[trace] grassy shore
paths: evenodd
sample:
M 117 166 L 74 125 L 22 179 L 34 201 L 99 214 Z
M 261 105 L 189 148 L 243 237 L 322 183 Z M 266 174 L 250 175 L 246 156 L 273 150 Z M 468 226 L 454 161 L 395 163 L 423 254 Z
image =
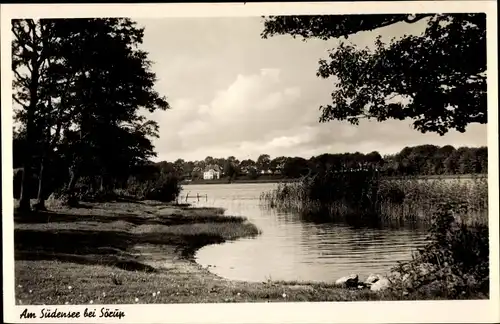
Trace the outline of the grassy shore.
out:
M 253 283 L 227 280 L 215 275 L 193 261 L 194 252 L 203 245 L 223 242 L 241 237 L 258 235 L 259 230 L 243 218 L 225 216 L 220 208 L 194 208 L 150 202 L 115 202 L 102 204 L 85 204 L 77 208 L 68 209 L 52 206 L 52 211 L 27 215 L 15 215 L 15 284 L 17 304 L 91 304 L 234 302 L 333 301 L 416 299 L 426 298 L 426 296 L 388 292 L 339 288 L 330 283 L 276 282 Z

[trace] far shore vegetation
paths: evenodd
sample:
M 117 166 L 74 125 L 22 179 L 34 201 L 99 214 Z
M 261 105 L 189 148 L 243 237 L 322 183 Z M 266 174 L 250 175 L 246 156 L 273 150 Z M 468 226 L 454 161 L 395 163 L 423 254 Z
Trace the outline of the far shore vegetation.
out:
M 163 161 L 157 162 L 156 166 L 168 173 L 173 173 L 186 184 L 195 183 L 222 183 L 237 182 L 244 183 L 289 181 L 323 169 L 328 166 L 338 170 L 351 171 L 371 167 L 376 168 L 383 176 L 394 178 L 407 177 L 444 178 L 467 177 L 471 175 L 487 174 L 488 162 L 486 147 L 460 147 L 456 148 L 450 145 L 440 146 L 427 144 L 403 148 L 399 153 L 382 155 L 376 151 L 366 154 L 356 152 L 334 153 L 326 153 L 317 155 L 310 158 L 281 156 L 272 158 L 269 154 L 261 154 L 255 161 L 251 159 L 239 160 L 233 156 L 216 158 L 209 156 L 202 160 L 190 161 L 178 159 L 173 162 Z M 205 173 L 213 169 L 216 173 L 214 177 L 207 178 Z

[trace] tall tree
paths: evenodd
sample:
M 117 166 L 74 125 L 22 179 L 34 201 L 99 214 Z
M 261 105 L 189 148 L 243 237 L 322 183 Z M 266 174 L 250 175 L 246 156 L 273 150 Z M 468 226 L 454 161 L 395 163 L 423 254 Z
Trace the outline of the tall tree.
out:
M 239 160 L 237 159 L 233 156 L 230 156 L 225 160 L 228 161 L 231 163 L 236 165 L 239 164 Z
M 482 147 L 478 148 L 476 153 L 478 160 L 480 164 L 480 173 L 487 174 L 488 172 L 488 151 L 487 147 Z
M 448 157 L 455 151 L 454 147 L 450 145 L 446 145 L 438 149 L 432 158 L 433 170 L 433 174 L 440 174 L 447 173 L 445 162 Z
M 419 36 L 408 35 L 384 45 L 380 38 L 375 39 L 375 50 L 361 49 L 342 41 L 337 48 L 330 51 L 328 60 L 320 60 L 317 75 L 323 78 L 335 77 L 338 81 L 332 94 L 332 103 L 321 107 L 322 113 L 319 121 L 344 120 L 357 125 L 361 118 L 373 118 L 380 122 L 389 119 L 403 120 L 407 118 L 412 119 L 414 128 L 422 132 L 436 132 L 442 136 L 452 128 L 463 133 L 468 124 L 473 123 L 485 124 L 487 120 L 486 81 L 486 16 L 483 12 L 462 14 L 384 15 L 313 16 L 281 16 L 269 17 L 265 20 L 262 37 L 287 34 L 295 37 L 329 39 L 352 35 L 362 31 L 370 31 L 398 23 L 410 24 L 425 19 L 427 25 L 425 31 Z
M 229 178 L 230 179 L 234 179 L 237 175 L 237 171 L 238 173 L 237 167 L 235 163 L 230 161 L 231 160 L 226 160 L 223 166 L 223 172 L 224 176 Z
M 458 164 L 458 170 L 457 170 L 459 174 L 466 174 L 473 173 L 474 163 L 474 155 L 470 148 L 466 147 L 461 147 L 456 151 L 459 155 Z
M 195 166 L 194 162 L 190 161 L 184 163 L 184 176 L 188 178 L 190 178 Z
M 377 151 L 373 151 L 365 156 L 366 161 L 370 167 L 380 168 L 383 165 L 384 161 L 381 155 Z
M 310 173 L 310 169 L 309 169 L 307 160 L 303 158 L 299 157 L 295 157 L 291 158 L 288 158 L 285 163 L 284 166 L 283 171 L 283 175 L 289 178 L 297 178 L 301 176 L 304 176 Z
M 212 156 L 207 156 L 204 161 L 206 166 L 208 166 L 214 164 L 215 160 Z
M 75 121 L 78 137 L 76 143 L 79 147 L 75 161 L 71 166 L 71 174 L 68 190 L 70 196 L 83 166 L 94 163 L 99 165 L 101 176 L 112 175 L 117 166 L 121 166 L 126 171 L 131 163 L 142 163 L 155 154 L 149 138 L 157 136 L 158 126 L 156 122 L 147 119 L 139 113 L 143 109 L 153 112 L 157 109 L 167 109 L 170 105 L 154 90 L 155 74 L 150 71 L 151 63 L 147 58 L 147 53 L 137 48 L 142 42 L 144 31 L 129 19 L 70 19 L 59 21 L 67 51 L 71 54 L 69 62 L 71 63 L 70 70 L 81 71 L 76 86 L 77 95 Z M 120 164 L 121 160 L 126 164 Z
M 461 153 L 456 150 L 452 151 L 449 156 L 445 159 L 443 163 L 445 168 L 445 172 L 448 174 L 455 174 L 459 173 L 459 161 Z
M 37 115 L 45 104 L 41 85 L 47 78 L 47 71 L 50 59 L 55 54 L 51 51 L 52 37 L 51 24 L 46 20 L 22 19 L 13 19 L 11 29 L 13 34 L 12 49 L 12 69 L 14 74 L 13 87 L 13 101 L 18 108 L 15 112 L 15 119 L 22 123 L 24 142 L 24 147 L 22 161 L 23 170 L 22 179 L 19 210 L 28 212 L 31 208 L 30 203 L 31 183 L 33 164 L 33 157 L 37 138 L 42 135 L 36 123 Z
M 250 159 L 246 159 L 241 161 L 240 166 L 241 170 L 245 172 L 249 172 L 250 170 L 255 168 L 256 167 L 256 163 L 252 160 Z
M 417 174 L 433 174 L 433 170 L 430 167 L 429 163 L 434 155 L 438 151 L 438 147 L 434 145 L 422 145 L 413 147 L 411 154 L 408 157 L 408 159 L 412 165 L 412 169 L 416 170 Z
M 265 171 L 269 170 L 269 168 L 271 160 L 269 155 L 267 154 L 261 154 L 258 158 L 256 162 L 257 168 L 261 171 Z
M 184 172 L 185 172 L 185 168 L 186 162 L 182 159 L 178 159 L 174 162 L 175 170 L 176 168 L 176 172 L 179 176 L 183 176 Z
M 25 118 L 26 129 L 32 129 L 31 124 L 38 121 L 44 131 L 40 131 L 44 156 L 54 150 L 55 144 L 59 142 L 58 152 L 68 161 L 70 174 L 67 189 L 68 195 L 72 197 L 75 185 L 81 175 L 100 177 L 102 187 L 110 185 L 113 178 L 125 176 L 132 167 L 145 162 L 155 154 L 150 138 L 158 135 L 158 125 L 140 114 L 141 108 L 151 111 L 169 108 L 168 102 L 154 90 L 155 76 L 150 70 L 151 63 L 147 58 L 147 53 L 137 48 L 143 37 L 143 29 L 137 28 L 134 22 L 128 19 L 54 19 L 41 22 L 43 35 L 43 22 L 51 27 L 50 32 L 51 42 L 40 42 L 41 54 L 46 52 L 56 57 L 44 71 L 46 78 L 38 80 L 36 93 L 39 104 L 37 119 L 30 124 L 29 116 Z M 22 46 L 14 42 L 13 51 L 21 52 Z M 23 98 L 23 89 L 17 89 L 16 94 L 18 98 Z M 39 199 L 43 199 L 42 188 L 40 175 Z M 33 156 L 33 149 L 27 149 L 26 156 Z M 52 118 L 41 119 L 41 111 Z M 14 34 L 21 28 L 17 25 L 13 24 Z M 43 170 L 43 161 L 39 169 Z M 33 139 L 26 142 L 33 143 Z
M 286 161 L 286 157 L 282 156 L 274 158 L 270 161 L 269 166 L 270 170 L 274 173 L 279 170 L 280 171 L 282 170 Z

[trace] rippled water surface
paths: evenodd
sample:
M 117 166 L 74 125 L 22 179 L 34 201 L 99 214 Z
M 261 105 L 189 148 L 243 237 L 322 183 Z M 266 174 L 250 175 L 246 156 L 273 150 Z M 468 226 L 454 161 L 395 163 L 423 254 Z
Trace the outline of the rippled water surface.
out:
M 332 281 L 351 273 L 358 273 L 362 279 L 372 273 L 385 273 L 399 261 L 408 260 L 415 249 L 424 244 L 426 232 L 420 229 L 368 228 L 355 228 L 346 224 L 316 223 L 303 221 L 296 213 L 280 213 L 259 206 L 259 197 L 261 192 L 271 190 L 276 184 L 267 184 L 236 184 L 188 185 L 184 187 L 183 196 L 189 193 L 190 197 L 200 195 L 199 203 L 196 199 L 189 198 L 189 202 L 199 206 L 221 207 L 226 209 L 226 215 L 234 215 L 245 216 L 261 230 L 262 234 L 254 238 L 241 239 L 223 244 L 206 246 L 197 252 L 196 259 L 201 265 L 210 266 L 211 271 L 221 276 L 235 280 L 255 281 L 276 280 Z

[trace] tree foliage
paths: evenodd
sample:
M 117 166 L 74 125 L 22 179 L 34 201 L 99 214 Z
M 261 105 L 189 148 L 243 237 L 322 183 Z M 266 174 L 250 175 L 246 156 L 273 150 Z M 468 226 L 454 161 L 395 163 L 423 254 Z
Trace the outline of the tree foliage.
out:
M 316 37 L 325 40 L 332 38 L 347 37 L 361 31 L 370 31 L 398 23 L 412 23 L 424 19 L 427 25 L 425 31 L 420 35 L 406 35 L 399 39 L 394 39 L 387 44 L 382 42 L 380 36 L 375 40 L 374 49 L 360 48 L 342 41 L 338 47 L 329 51 L 328 58 L 320 60 L 317 75 L 323 78 L 335 78 L 335 88 L 331 95 L 333 103 L 319 107 L 322 112 L 319 121 L 344 120 L 357 125 L 361 118 L 373 118 L 379 121 L 412 119 L 414 128 L 422 132 L 435 132 L 443 135 L 451 129 L 464 132 L 469 123 L 487 123 L 486 77 L 486 15 L 482 13 L 463 14 L 385 15 L 313 16 L 284 16 L 268 17 L 265 21 L 262 37 L 287 34 L 305 39 Z
M 150 139 L 158 136 L 158 126 L 156 122 L 145 118 L 141 111 L 170 108 L 167 101 L 154 90 L 155 74 L 150 71 L 151 63 L 147 58 L 147 53 L 139 49 L 144 31 L 129 19 L 51 19 L 33 20 L 13 20 L 12 29 L 15 38 L 12 44 L 13 60 L 12 67 L 15 75 L 13 100 L 17 105 L 15 116 L 20 126 L 17 137 L 24 143 L 23 174 L 28 175 L 33 166 L 33 161 L 37 161 L 37 174 L 40 184 L 38 198 L 42 201 L 54 188 L 44 189 L 42 182 L 47 178 L 52 179 L 56 173 L 50 166 L 56 165 L 67 170 L 66 177 L 59 175 L 68 195 L 72 195 L 81 176 L 100 182 L 100 189 L 111 188 L 118 181 L 124 182 L 135 167 L 148 162 L 156 154 Z M 28 199 L 21 194 L 21 201 Z M 23 191 L 28 184 L 23 182 Z
M 269 155 L 267 154 L 261 154 L 258 158 L 256 162 L 256 165 L 258 169 L 265 172 L 265 171 L 269 170 L 271 160 Z

